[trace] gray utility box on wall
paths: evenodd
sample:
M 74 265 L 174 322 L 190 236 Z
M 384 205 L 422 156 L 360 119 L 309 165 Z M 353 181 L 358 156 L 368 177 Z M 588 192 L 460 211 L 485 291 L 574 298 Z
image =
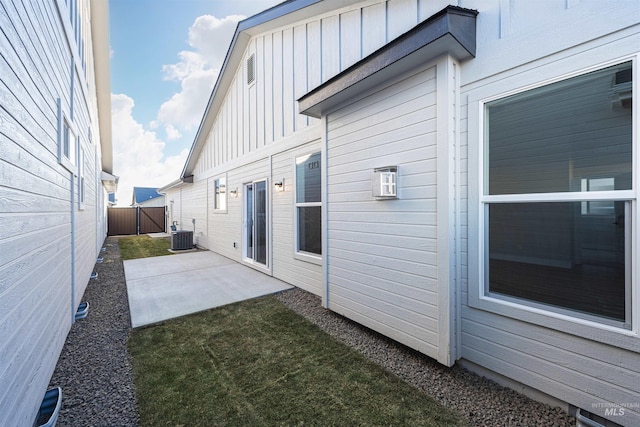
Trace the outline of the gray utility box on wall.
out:
M 193 245 L 193 231 L 175 231 L 171 233 L 171 250 L 183 250 L 192 249 Z

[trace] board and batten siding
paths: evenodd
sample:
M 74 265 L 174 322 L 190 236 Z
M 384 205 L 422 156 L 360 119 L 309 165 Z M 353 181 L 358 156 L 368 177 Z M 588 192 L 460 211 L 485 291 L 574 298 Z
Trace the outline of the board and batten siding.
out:
M 437 96 L 436 65 L 403 77 L 400 81 L 327 115 L 327 178 L 328 308 L 337 312 L 434 358 L 438 358 L 439 349 L 438 238 L 437 203 L 438 144 L 437 131 Z M 398 166 L 397 200 L 375 200 L 372 196 L 372 173 L 375 167 Z
M 31 426 L 71 326 L 73 315 L 84 293 L 105 235 L 104 200 L 106 196 L 101 183 L 101 150 L 97 114 L 91 33 L 89 23 L 89 2 L 81 3 L 78 10 L 81 27 L 80 48 L 76 42 L 77 33 L 69 21 L 69 12 L 64 1 L 40 2 L 9 0 L 0 3 L 0 161 L 0 381 L 3 391 L 0 395 L 0 425 Z M 85 203 L 79 206 L 78 174 L 71 173 L 58 162 L 58 98 L 62 110 L 72 124 L 84 157 Z
M 482 40 L 477 58 L 462 66 L 460 177 L 461 212 L 459 274 L 461 286 L 461 333 L 460 338 L 462 363 L 471 368 L 482 367 L 500 375 L 497 379 L 526 393 L 529 387 L 625 426 L 640 425 L 640 353 L 629 343 L 639 338 L 596 327 L 585 327 L 570 319 L 550 318 L 531 321 L 523 309 L 520 317 L 480 308 L 473 301 L 473 294 L 479 294 L 479 278 L 474 265 L 479 262 L 477 213 L 478 209 L 480 124 L 484 120 L 479 103 L 484 99 L 498 97 L 571 74 L 598 67 L 602 64 L 640 53 L 640 28 L 637 4 L 611 1 L 595 2 L 546 2 L 543 8 L 525 1 L 505 2 L 497 1 L 485 3 L 479 12 L 478 40 Z M 623 417 L 619 411 L 605 415 L 605 409 L 625 404 Z M 575 23 L 568 28 L 566 22 Z M 637 289 L 637 276 L 633 285 Z
M 384 45 L 448 5 L 447 1 L 426 2 L 417 0 L 390 0 L 386 1 L 365 1 L 254 36 L 249 42 L 241 62 L 235 70 L 224 70 L 235 74 L 233 80 L 227 89 L 219 110 L 211 113 L 216 115 L 194 169 L 194 174 L 213 175 L 218 167 L 262 148 L 317 123 L 317 119 L 298 114 L 297 99 Z M 253 54 L 255 59 L 255 82 L 247 84 L 247 60 Z

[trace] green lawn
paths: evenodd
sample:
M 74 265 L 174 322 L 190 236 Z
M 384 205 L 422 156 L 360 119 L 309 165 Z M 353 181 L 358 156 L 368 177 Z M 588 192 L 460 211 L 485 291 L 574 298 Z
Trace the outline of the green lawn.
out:
M 235 304 L 173 320 L 151 327 L 133 330 L 128 347 L 133 358 L 136 390 L 142 426 L 294 426 L 311 425 L 334 426 L 452 426 L 465 424 L 461 419 L 417 390 L 334 339 L 272 297 L 264 297 Z
M 170 243 L 168 239 L 160 238 L 152 238 L 146 235 L 142 235 L 138 236 L 119 238 L 119 245 L 122 260 L 126 260 L 149 257 L 168 255 L 172 255 L 172 253 L 167 250 L 170 248 Z

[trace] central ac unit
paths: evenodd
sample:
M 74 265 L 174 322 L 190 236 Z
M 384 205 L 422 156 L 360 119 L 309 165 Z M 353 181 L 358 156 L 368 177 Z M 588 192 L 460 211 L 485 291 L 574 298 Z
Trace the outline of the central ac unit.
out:
M 185 250 L 193 248 L 193 231 L 176 231 L 171 233 L 171 250 Z

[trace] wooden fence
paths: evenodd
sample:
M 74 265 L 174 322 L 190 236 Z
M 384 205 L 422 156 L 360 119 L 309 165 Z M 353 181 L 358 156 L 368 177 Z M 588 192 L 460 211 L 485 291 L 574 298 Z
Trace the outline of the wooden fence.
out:
M 165 207 L 132 207 L 128 208 L 108 208 L 108 236 L 123 235 L 131 235 L 153 233 L 165 232 Z

